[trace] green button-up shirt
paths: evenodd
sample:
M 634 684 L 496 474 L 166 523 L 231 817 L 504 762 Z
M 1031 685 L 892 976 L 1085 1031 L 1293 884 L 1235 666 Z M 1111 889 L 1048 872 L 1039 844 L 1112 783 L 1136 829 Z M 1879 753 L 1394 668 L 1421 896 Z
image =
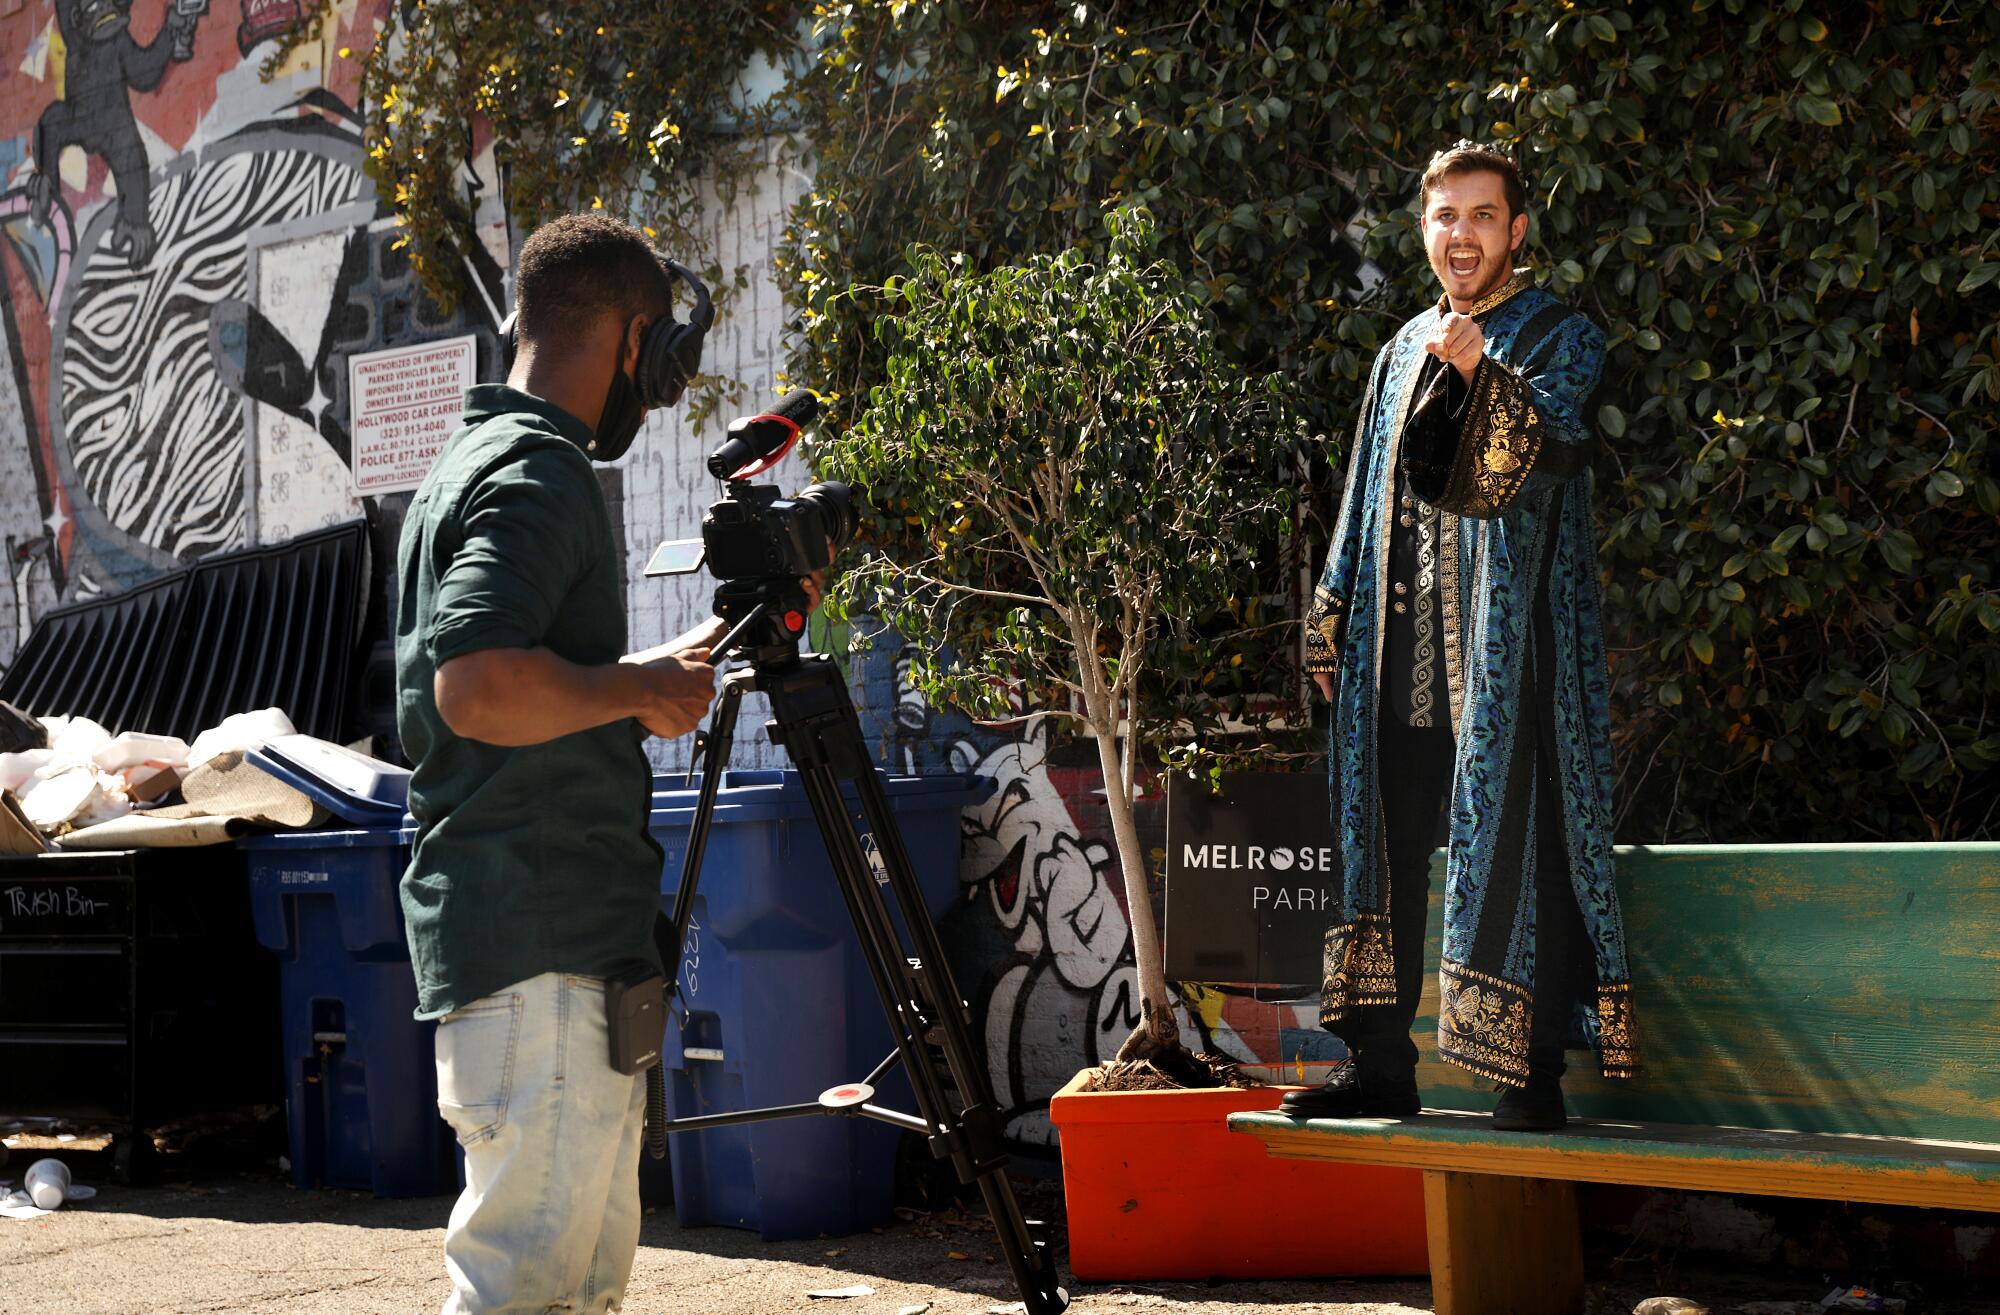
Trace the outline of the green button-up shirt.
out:
M 543 647 L 579 665 L 615 663 L 627 648 L 622 575 L 605 503 L 585 451 L 592 431 L 559 407 L 503 385 L 470 388 L 461 422 L 413 498 L 400 540 L 397 648 L 398 730 L 415 768 L 408 797 L 419 830 L 400 896 L 418 989 L 417 1018 L 435 1018 L 524 979 L 552 971 L 598 976 L 635 961 L 659 965 L 652 937 L 664 854 L 648 833 L 651 775 L 637 721 L 626 720 L 526 747 L 499 747 L 455 735 L 439 716 L 434 697 L 435 670 L 454 657 L 485 649 Z

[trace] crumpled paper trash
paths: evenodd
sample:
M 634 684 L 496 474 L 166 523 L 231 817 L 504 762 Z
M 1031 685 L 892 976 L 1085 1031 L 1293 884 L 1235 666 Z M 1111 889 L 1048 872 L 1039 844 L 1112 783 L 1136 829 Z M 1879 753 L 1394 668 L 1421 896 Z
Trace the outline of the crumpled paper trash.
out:
M 241 753 L 252 748 L 259 748 L 278 736 L 297 734 L 297 730 L 285 712 L 275 707 L 228 716 L 217 726 L 201 732 L 189 748 L 186 761 L 189 768 L 197 768 L 225 753 Z
M 67 768 L 34 782 L 20 800 L 24 815 L 45 833 L 54 833 L 68 826 L 84 827 L 122 817 L 131 811 L 131 801 L 125 793 L 122 779 L 91 767 Z

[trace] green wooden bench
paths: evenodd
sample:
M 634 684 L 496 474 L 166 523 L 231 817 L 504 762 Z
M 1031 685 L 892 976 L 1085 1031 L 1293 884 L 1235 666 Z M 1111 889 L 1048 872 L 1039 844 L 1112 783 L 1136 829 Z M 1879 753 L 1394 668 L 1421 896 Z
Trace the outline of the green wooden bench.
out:
M 1294 1120 L 1272 1111 L 1230 1116 L 1231 1128 L 1262 1139 L 1272 1156 L 1416 1167 L 1423 1171 L 1437 1315 L 1557 1315 L 1582 1308 L 1582 1265 L 1574 1183 L 1592 1182 L 2000 1212 L 2000 844 L 1626 848 L 1618 850 L 1645 1075 L 1617 1083 L 1576 1071 L 1589 1060 L 1572 1055 L 1570 1129 L 1554 1135 L 1498 1133 L 1483 1114 L 1495 1100 L 1491 1090 L 1427 1055 L 1424 1115 L 1408 1120 Z M 1435 984 L 1417 1026 L 1421 1041 L 1435 1033 Z M 1435 963 L 1440 900 L 1434 897 L 1430 952 Z

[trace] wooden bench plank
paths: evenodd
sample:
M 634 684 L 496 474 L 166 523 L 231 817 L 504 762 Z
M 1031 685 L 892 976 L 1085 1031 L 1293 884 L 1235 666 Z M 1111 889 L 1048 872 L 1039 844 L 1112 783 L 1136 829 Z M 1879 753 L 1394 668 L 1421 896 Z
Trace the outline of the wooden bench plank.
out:
M 2000 1211 L 2000 1145 L 1653 1123 L 1576 1122 L 1555 1135 L 1495 1131 L 1488 1116 L 1434 1110 L 1405 1120 L 1296 1120 L 1275 1112 L 1241 1113 L 1228 1118 L 1231 1129 L 1260 1138 L 1271 1156 L 1412 1167 L 1428 1171 L 1635 1185 L 1917 1206 Z

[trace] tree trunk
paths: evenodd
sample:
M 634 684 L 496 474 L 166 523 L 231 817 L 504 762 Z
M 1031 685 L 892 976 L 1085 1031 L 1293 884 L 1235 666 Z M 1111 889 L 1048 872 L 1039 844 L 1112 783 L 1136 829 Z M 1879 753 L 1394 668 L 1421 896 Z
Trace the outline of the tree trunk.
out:
M 1165 1050 L 1179 1046 L 1179 1032 L 1164 974 L 1161 946 L 1150 894 L 1145 857 L 1137 832 L 1131 790 L 1121 766 L 1115 716 L 1099 717 L 1093 713 L 1092 722 L 1104 777 L 1132 932 L 1141 996 L 1142 1021 L 1140 1029 L 1154 1046 Z M 1131 1047 L 1130 1041 L 1120 1052 L 1121 1059 Z

